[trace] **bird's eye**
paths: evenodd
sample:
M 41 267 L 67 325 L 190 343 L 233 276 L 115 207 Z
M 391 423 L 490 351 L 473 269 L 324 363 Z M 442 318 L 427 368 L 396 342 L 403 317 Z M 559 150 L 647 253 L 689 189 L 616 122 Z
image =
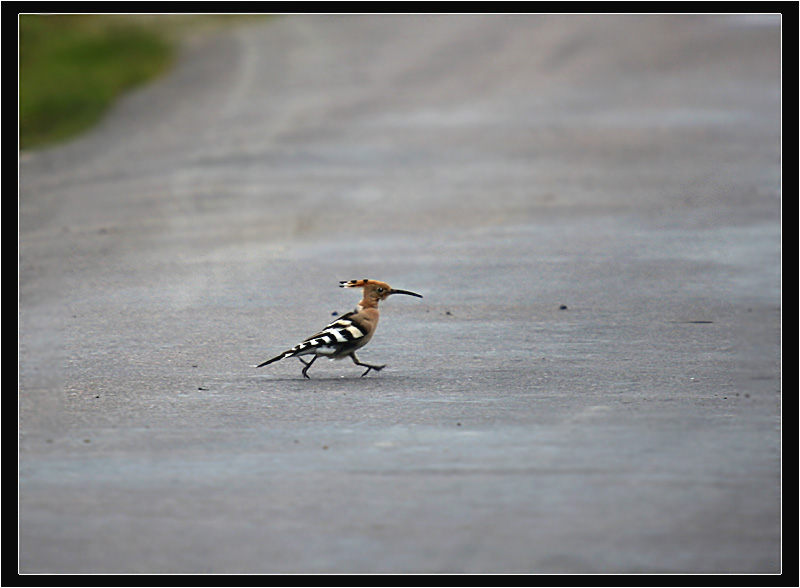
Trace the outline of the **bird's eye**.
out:
M 379 287 L 377 290 L 378 293 L 382 293 L 384 292 L 384 288 L 383 287 Z

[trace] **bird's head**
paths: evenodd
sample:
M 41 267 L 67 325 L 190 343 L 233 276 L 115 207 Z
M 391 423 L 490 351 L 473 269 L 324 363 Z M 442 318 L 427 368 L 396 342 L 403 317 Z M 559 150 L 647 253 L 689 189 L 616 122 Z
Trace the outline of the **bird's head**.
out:
M 417 297 L 422 298 L 422 295 L 410 291 L 392 288 L 387 283 L 375 280 L 365 279 L 359 280 L 340 281 L 340 287 L 345 288 L 362 288 L 363 292 L 363 301 L 377 305 L 378 302 L 385 299 L 392 294 L 404 294 Z

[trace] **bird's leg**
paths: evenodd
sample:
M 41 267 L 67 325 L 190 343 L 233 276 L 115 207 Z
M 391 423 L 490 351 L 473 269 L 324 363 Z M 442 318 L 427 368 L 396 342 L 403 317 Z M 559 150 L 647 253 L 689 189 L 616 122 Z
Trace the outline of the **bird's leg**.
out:
M 349 354 L 351 358 L 355 364 L 360 366 L 367 367 L 367 370 L 360 376 L 363 377 L 373 369 L 379 371 L 385 367 L 385 365 L 372 365 L 360 362 L 355 353 L 353 352 Z
M 307 362 L 300 357 L 297 358 L 305 365 L 303 366 L 305 366 L 302 371 L 302 375 L 307 379 L 310 379 L 310 376 L 307 375 L 307 371 L 311 366 L 317 358 L 316 354 L 311 360 Z

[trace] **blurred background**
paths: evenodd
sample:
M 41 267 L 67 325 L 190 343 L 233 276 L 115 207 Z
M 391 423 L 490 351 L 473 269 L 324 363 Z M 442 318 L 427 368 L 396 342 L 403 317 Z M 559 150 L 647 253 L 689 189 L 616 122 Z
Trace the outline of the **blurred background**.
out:
M 29 573 L 143 572 L 241 573 L 408 572 L 458 573 L 775 572 L 781 568 L 781 15 L 306 15 L 274 16 L 20 16 L 19 368 L 19 569 Z M 425 295 L 387 300 L 378 334 L 360 358 L 389 366 L 365 378 L 345 362 L 315 364 L 314 380 L 303 380 L 296 360 L 257 370 L 252 366 L 294 344 L 358 301 L 337 281 L 367 276 Z
M 207 33 L 266 16 L 215 15 L 19 14 L 19 118 L 20 148 L 24 150 L 49 145 L 72 137 L 96 123 L 121 94 L 166 72 L 174 62 L 182 43 Z

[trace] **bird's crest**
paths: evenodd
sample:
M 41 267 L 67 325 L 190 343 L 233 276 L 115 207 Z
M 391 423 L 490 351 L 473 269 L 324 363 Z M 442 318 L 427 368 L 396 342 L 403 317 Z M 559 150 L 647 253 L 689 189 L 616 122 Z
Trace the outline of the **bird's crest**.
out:
M 354 280 L 340 281 L 340 287 L 345 288 L 358 288 L 363 287 L 372 282 L 374 282 L 373 280 L 365 279 L 361 279 L 359 280 Z

